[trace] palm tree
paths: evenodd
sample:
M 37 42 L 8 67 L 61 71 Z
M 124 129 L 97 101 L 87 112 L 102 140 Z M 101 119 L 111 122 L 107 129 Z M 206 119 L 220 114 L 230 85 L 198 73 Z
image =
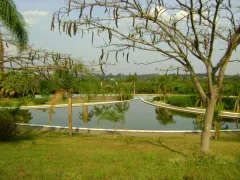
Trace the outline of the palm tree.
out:
M 26 46 L 28 42 L 28 34 L 26 28 L 26 24 L 22 15 L 19 13 L 13 0 L 1 0 L 0 3 L 0 21 L 5 29 L 9 31 L 14 40 L 16 40 L 18 46 L 20 51 L 22 51 Z M 4 71 L 3 65 L 4 59 L 4 51 L 2 33 L 0 29 L 0 73 Z
M 116 123 L 122 120 L 123 122 L 125 118 L 123 113 L 119 113 L 115 110 L 107 110 L 105 111 L 100 115 L 99 120 L 106 120 L 110 121 L 114 123 L 114 138 L 116 138 Z

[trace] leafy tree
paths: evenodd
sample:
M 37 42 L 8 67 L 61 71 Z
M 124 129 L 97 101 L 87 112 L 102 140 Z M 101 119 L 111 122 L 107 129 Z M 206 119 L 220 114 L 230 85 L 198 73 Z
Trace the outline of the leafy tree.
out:
M 106 120 L 110 121 L 114 123 L 114 138 L 116 138 L 116 123 L 120 121 L 124 121 L 125 117 L 124 119 L 124 114 L 122 113 L 120 113 L 115 110 L 106 110 L 100 115 L 99 120 Z
M 0 110 L 0 141 L 3 140 L 1 141 L 10 140 L 8 139 L 16 135 L 17 135 L 18 131 L 16 122 L 17 123 L 27 123 L 32 119 L 31 114 L 29 111 L 30 110 L 20 110 L 20 109 L 18 106 L 17 108 L 1 109 Z
M 35 89 L 36 83 L 36 81 L 34 84 L 35 76 L 31 72 L 27 71 L 18 72 L 16 71 L 12 71 L 8 73 L 2 84 L 3 86 L 3 88 L 13 90 L 19 95 L 22 95 L 22 97 L 29 94 L 31 91 L 31 93 L 36 92 L 32 89 Z
M 140 49 L 141 50 L 158 52 L 162 59 L 158 61 L 174 60 L 184 67 L 190 74 L 194 84 L 206 105 L 206 110 L 202 135 L 201 150 L 206 153 L 210 151 L 210 139 L 211 135 L 210 131 L 212 123 L 215 105 L 223 87 L 224 74 L 228 64 L 231 60 L 232 55 L 234 51 L 240 43 L 240 28 L 238 18 L 239 12 L 239 5 L 230 0 L 217 0 L 213 1 L 193 0 L 186 1 L 176 0 L 166 3 L 169 1 L 159 0 L 148 0 L 144 1 L 138 0 L 131 1 L 121 0 L 117 1 L 113 0 L 98 0 L 94 1 L 69 1 L 66 8 L 62 8 L 53 14 L 52 31 L 57 23 L 60 31 L 66 31 L 69 36 L 76 35 L 77 31 L 88 32 L 92 34 L 92 42 L 94 39 L 94 34 L 101 34 L 108 33 L 109 37 L 109 43 L 103 46 L 102 53 L 99 59 L 99 64 L 102 66 L 108 53 L 116 52 L 116 59 L 120 52 L 124 52 L 125 57 L 129 62 L 129 54 L 130 50 Z M 204 81 L 208 84 L 207 91 L 205 91 L 196 74 L 196 70 L 191 62 L 196 60 L 204 64 L 207 77 Z M 131 19 L 133 23 L 127 24 L 127 28 L 123 29 L 117 28 L 122 25 L 120 22 L 127 19 Z M 217 59 L 214 55 L 219 54 L 217 44 L 221 45 L 221 49 L 225 49 L 225 52 L 221 53 L 221 57 Z M 70 14 L 78 11 L 80 15 L 78 20 L 72 20 Z M 98 9 L 106 13 L 96 15 L 93 10 Z M 113 38 L 119 39 L 116 44 Z
M 26 28 L 26 24 L 22 15 L 18 12 L 15 4 L 13 0 L 1 0 L 0 3 L 0 20 L 3 25 L 4 28 L 8 30 L 11 34 L 11 36 L 15 39 L 18 44 L 19 49 L 22 50 L 25 48 L 28 42 L 28 34 Z M 3 63 L 4 61 L 4 54 L 3 39 L 1 29 L 0 31 L 0 73 L 4 71 Z
M 136 94 L 136 86 L 135 85 L 138 80 L 137 75 L 137 73 L 132 74 L 134 75 L 129 74 L 126 80 L 127 82 L 131 82 L 133 85 L 133 94 Z

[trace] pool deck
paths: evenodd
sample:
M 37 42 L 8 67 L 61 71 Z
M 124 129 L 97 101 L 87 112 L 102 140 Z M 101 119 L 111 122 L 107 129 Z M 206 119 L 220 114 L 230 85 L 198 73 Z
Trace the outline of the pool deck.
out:
M 182 107 L 172 106 L 172 105 L 160 102 L 155 102 L 157 101 L 151 102 L 147 101 L 141 98 L 142 102 L 143 102 L 150 105 L 158 107 L 167 109 L 172 110 L 183 112 L 191 113 L 196 114 L 205 114 L 205 109 L 196 108 L 190 107 Z M 240 118 L 240 113 L 236 113 L 232 112 L 221 111 L 219 114 L 219 116 L 227 118 Z
M 119 136 L 144 136 L 142 137 L 151 136 L 155 137 L 158 136 L 172 136 L 176 137 L 189 136 L 198 136 L 200 137 L 202 131 L 200 130 L 177 130 L 173 131 L 165 130 L 127 130 L 117 129 L 115 133 Z M 55 132 L 68 133 L 68 127 L 64 126 L 57 126 L 45 125 L 27 124 L 23 124 L 19 123 L 17 127 L 21 130 L 33 130 L 47 132 Z M 113 135 L 114 129 L 107 129 L 87 128 L 83 128 L 73 127 L 73 133 L 81 134 L 94 135 Z M 240 136 L 240 130 L 221 130 L 221 136 Z M 214 135 L 215 131 L 211 130 L 212 135 Z

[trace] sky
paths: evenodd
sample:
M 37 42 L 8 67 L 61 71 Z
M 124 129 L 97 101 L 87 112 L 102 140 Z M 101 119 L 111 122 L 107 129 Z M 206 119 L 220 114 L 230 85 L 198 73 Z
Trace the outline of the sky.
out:
M 83 61 L 88 62 L 94 61 L 98 62 L 99 57 L 101 54 L 101 49 L 96 47 L 103 41 L 104 37 L 100 38 L 101 39 L 95 41 L 93 45 L 91 42 L 91 36 L 85 36 L 82 40 L 80 35 L 78 36 L 73 36 L 72 38 L 64 34 L 60 35 L 59 30 L 51 31 L 50 28 L 53 13 L 58 10 L 65 5 L 65 0 L 14 0 L 19 12 L 22 13 L 27 23 L 27 27 L 29 34 L 29 44 L 36 48 L 43 48 L 49 51 L 53 51 L 61 53 L 71 54 L 75 57 L 81 57 Z M 146 74 L 159 73 L 159 69 L 167 69 L 171 65 L 178 66 L 179 64 L 172 60 L 172 61 L 162 63 L 158 63 L 150 65 L 137 65 L 133 62 L 151 62 L 155 60 L 161 60 L 159 53 L 154 53 L 139 50 L 129 56 L 129 63 L 124 59 L 119 58 L 119 62 L 114 66 L 108 66 L 105 68 L 106 74 L 113 73 L 111 74 L 116 74 L 120 73 L 125 74 L 133 73 L 142 74 Z M 230 63 L 227 68 L 226 73 L 231 75 L 235 74 L 240 73 L 240 63 Z M 197 73 L 205 73 L 205 68 L 203 64 L 199 61 L 193 61 L 192 63 Z M 221 54 L 217 52 L 214 58 L 219 59 Z M 234 58 L 239 56 L 239 48 L 235 54 L 234 53 Z

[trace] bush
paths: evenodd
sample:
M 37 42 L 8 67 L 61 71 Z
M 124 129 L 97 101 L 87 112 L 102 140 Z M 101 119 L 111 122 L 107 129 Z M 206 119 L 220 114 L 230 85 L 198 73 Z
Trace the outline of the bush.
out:
M 17 127 L 15 119 L 11 113 L 11 110 L 5 109 L 6 110 L 1 110 L 0 113 L 0 141 L 5 141 L 14 136 L 17 134 Z
M 198 97 L 194 95 L 190 95 L 192 96 L 171 96 L 167 98 L 167 103 L 175 106 L 186 107 L 194 107 L 197 101 Z
M 33 98 L 33 103 L 36 105 L 40 105 L 45 104 L 47 100 L 45 99 L 47 98 L 35 98 L 34 100 Z
M 31 114 L 29 111 L 30 110 L 20 110 L 20 108 L 17 108 L 13 109 L 0 109 L 0 141 L 4 141 L 8 140 L 12 137 L 16 135 L 18 133 L 17 128 L 17 124 L 15 123 L 27 123 L 32 119 Z
M 123 96 L 123 100 L 128 100 L 133 99 L 133 98 L 132 94 L 128 93 L 124 93 Z
M 153 101 L 160 101 L 162 99 L 158 96 L 157 96 L 153 98 Z
M 128 100 L 133 99 L 133 98 L 132 94 L 128 93 L 124 93 L 122 96 L 123 100 Z M 119 100 L 121 100 L 121 96 L 120 95 L 116 98 Z
M 5 141 L 14 136 L 17 134 L 17 127 L 16 123 L 13 118 L 7 117 L 1 117 L 0 120 L 0 141 Z
M 230 110 L 233 111 L 236 99 L 237 98 L 224 97 L 222 98 L 222 102 L 224 106 L 225 111 L 226 110 Z

